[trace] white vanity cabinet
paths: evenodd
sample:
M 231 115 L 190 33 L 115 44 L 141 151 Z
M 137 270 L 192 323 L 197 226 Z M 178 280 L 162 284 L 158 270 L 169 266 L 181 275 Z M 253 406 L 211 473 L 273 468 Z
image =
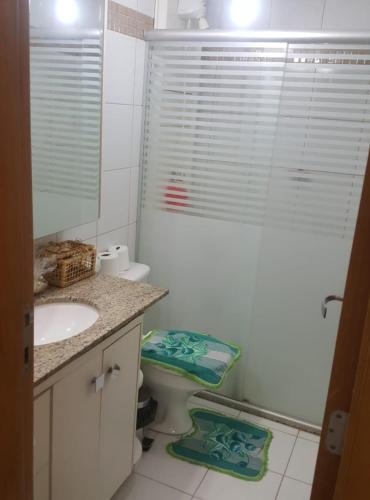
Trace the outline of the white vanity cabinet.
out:
M 52 443 L 52 500 L 59 500 L 99 500 L 97 493 L 99 439 L 100 413 L 100 393 L 95 391 L 93 379 L 101 374 L 101 355 L 98 354 L 92 359 L 64 378 L 53 386 Z
M 109 500 L 131 472 L 133 467 L 133 451 L 136 422 L 137 400 L 137 377 L 140 358 L 140 346 L 142 326 L 141 320 L 136 320 L 63 369 L 50 388 L 48 405 L 51 411 L 50 429 L 50 496 L 35 495 L 35 500 Z M 36 411 L 37 398 L 35 404 L 35 429 L 39 418 Z
M 134 440 L 136 425 L 138 358 L 138 351 L 140 347 L 141 331 L 134 329 L 124 337 L 118 340 L 103 352 L 103 371 L 107 374 L 104 388 L 102 392 L 100 440 L 99 467 L 101 500 L 110 499 L 125 479 L 130 475 L 133 465 Z
M 34 453 L 33 451 L 34 459 L 34 500 L 49 500 L 50 480 L 50 432 L 51 390 L 46 391 L 34 399 Z

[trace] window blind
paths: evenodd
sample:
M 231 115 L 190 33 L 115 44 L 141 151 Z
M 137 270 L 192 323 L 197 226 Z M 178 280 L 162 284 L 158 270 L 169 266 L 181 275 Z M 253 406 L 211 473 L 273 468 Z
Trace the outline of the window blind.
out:
M 144 149 L 143 205 L 168 212 L 256 225 L 269 225 L 342 237 L 352 236 L 355 224 L 370 139 L 370 64 L 370 46 L 332 43 L 242 42 L 195 42 L 159 41 L 150 43 Z

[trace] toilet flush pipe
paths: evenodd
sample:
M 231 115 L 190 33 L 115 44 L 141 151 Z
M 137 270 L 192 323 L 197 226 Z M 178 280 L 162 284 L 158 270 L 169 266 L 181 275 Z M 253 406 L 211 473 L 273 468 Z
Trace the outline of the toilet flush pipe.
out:
M 206 17 L 207 5 L 206 0 L 178 0 L 178 8 L 177 12 L 179 17 L 185 21 L 187 30 L 192 30 L 193 22 L 197 21 L 199 30 L 209 29 L 209 25 Z

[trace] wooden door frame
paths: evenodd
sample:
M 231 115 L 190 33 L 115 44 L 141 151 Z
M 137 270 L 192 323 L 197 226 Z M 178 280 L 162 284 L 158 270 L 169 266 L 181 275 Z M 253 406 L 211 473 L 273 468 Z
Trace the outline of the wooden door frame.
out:
M 1 244 L 2 264 L 0 270 L 1 282 L 0 301 L 0 392 L 1 396 L 0 411 L 0 498 L 5 500 L 32 500 L 33 407 L 32 402 L 33 387 L 32 330 L 32 314 L 25 315 L 27 308 L 32 313 L 33 293 L 33 267 L 32 200 L 29 108 L 29 25 L 27 0 L 1 0 L 0 5 L 0 97 L 1 177 L 0 182 Z M 24 360 L 25 354 L 29 356 L 27 369 Z M 25 345 L 28 341 L 28 351 L 25 353 Z
M 1 42 L 0 47 L 1 159 L 0 206 L 1 211 L 3 264 L 1 268 L 0 365 L 1 415 L 0 438 L 0 497 L 9 500 L 32 500 L 33 385 L 32 332 L 32 323 L 29 315 L 28 342 L 29 367 L 25 370 L 24 359 L 25 310 L 31 310 L 33 301 L 32 210 L 29 99 L 29 41 L 28 0 L 1 0 L 0 5 L 0 24 Z M 354 431 L 363 417 L 361 399 L 361 389 L 367 374 L 366 340 L 370 340 L 366 335 L 365 322 L 370 291 L 370 161 L 367 169 L 354 240 L 341 317 L 323 427 L 323 431 L 311 500 L 345 500 L 344 488 L 351 485 L 350 467 L 357 457 L 353 442 L 358 434 Z M 342 460 L 325 449 L 324 438 L 331 412 L 338 409 L 350 412 L 351 404 L 353 409 Z
M 370 294 L 370 157 L 369 155 L 364 181 L 358 216 L 344 295 L 344 299 L 338 332 L 324 419 L 323 428 L 313 486 L 311 500 L 328 500 L 333 499 L 337 481 L 342 481 L 338 475 L 341 459 L 345 457 L 350 445 L 347 439 L 354 439 L 348 433 L 346 443 L 342 456 L 334 455 L 325 448 L 325 438 L 330 416 L 334 411 L 339 410 L 350 413 L 354 386 L 360 356 L 368 305 Z M 367 497 L 370 498 L 370 490 Z
M 370 428 L 369 424 L 370 418 L 370 400 L 369 396 L 370 392 L 370 301 L 369 299 L 367 310 L 358 366 L 354 388 L 346 438 L 337 478 L 334 496 L 334 500 L 344 500 L 351 499 L 356 500 L 369 498 L 370 494 L 369 457 L 368 459 L 370 440 Z

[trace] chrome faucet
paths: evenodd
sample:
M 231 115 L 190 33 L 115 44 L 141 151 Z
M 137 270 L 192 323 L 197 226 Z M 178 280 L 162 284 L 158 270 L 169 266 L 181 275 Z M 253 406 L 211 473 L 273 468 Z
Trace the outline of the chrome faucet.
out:
M 342 297 L 335 295 L 328 295 L 322 302 L 321 306 L 321 310 L 323 318 L 325 319 L 327 314 L 327 304 L 330 302 L 334 301 L 338 301 L 343 302 L 343 297 Z

